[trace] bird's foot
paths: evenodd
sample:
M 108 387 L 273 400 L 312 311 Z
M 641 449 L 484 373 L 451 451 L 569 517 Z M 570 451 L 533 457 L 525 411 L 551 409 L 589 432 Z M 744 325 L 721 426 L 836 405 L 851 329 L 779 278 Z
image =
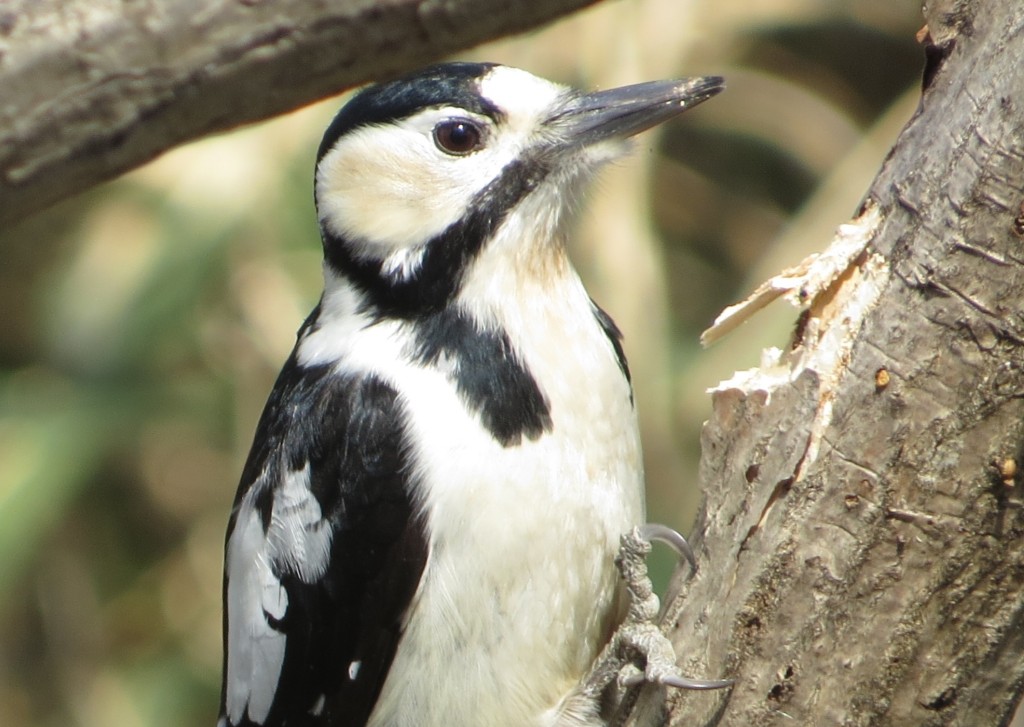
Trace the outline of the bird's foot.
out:
M 583 691 L 594 699 L 600 699 L 614 682 L 618 696 L 616 700 L 618 717 L 609 724 L 617 724 L 628 715 L 638 695 L 638 688 L 646 683 L 683 689 L 702 690 L 722 689 L 732 686 L 733 680 L 707 680 L 690 678 L 679 673 L 672 643 L 657 623 L 660 607 L 660 601 L 648 576 L 646 560 L 655 540 L 668 544 L 681 559 L 685 558 L 694 573 L 697 568 L 694 553 L 683 536 L 664 525 L 648 524 L 636 528 L 622 536 L 616 564 L 625 582 L 630 601 L 627 616 L 598 658 L 584 682 Z

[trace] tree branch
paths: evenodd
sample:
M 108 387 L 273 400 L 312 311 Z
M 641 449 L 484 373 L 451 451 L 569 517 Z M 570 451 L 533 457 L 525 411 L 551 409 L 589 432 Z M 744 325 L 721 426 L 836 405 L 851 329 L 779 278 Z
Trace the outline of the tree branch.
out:
M 701 572 L 666 610 L 685 672 L 705 677 L 734 676 L 738 683 L 730 693 L 672 694 L 670 715 L 660 714 L 657 695 L 648 695 L 637 722 L 682 725 L 848 724 L 853 725 L 1006 724 L 1024 687 L 1024 521 L 1017 464 L 1024 461 L 1024 129 L 1024 8 L 1018 1 L 958 1 L 934 4 L 928 15 L 928 65 L 922 102 L 869 191 L 856 221 L 842 229 L 829 253 L 839 264 L 824 278 L 811 275 L 821 258 L 798 270 L 791 294 L 804 310 L 790 350 L 718 386 L 702 440 L 701 481 L 706 498 L 694 532 Z
M 304 0 L 169 3 L 159 0 L 109 1 L 69 4 L 63 0 L 12 0 L 0 9 L 0 85 L 4 90 L 0 113 L 0 224 L 8 224 L 61 199 L 128 170 L 185 141 L 278 114 L 368 80 L 422 64 L 483 41 L 529 28 L 589 4 L 595 0 L 500 1 L 496 0 L 351 0 L 341 3 Z

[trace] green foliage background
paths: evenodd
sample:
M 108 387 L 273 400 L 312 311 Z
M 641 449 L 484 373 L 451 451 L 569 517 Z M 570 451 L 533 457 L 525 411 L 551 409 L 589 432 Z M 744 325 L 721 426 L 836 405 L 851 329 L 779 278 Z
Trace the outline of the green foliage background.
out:
M 0 689 L 0 722 L 7 725 L 180 727 L 214 723 L 220 680 L 221 563 L 224 525 L 257 416 L 300 323 L 320 292 L 319 243 L 310 196 L 316 143 L 341 99 L 333 99 L 265 124 L 182 148 L 129 175 L 0 234 Z M 700 424 L 709 406 L 704 389 L 757 362 L 761 347 L 785 344 L 793 310 L 768 311 L 712 351 L 701 352 L 696 338 L 720 310 L 777 270 L 827 246 L 833 227 L 847 219 L 914 106 L 923 55 L 913 36 L 922 22 L 915 3 L 887 0 L 625 1 L 606 3 L 535 34 L 475 50 L 461 56 L 505 62 L 560 81 L 599 88 L 653 78 L 714 73 L 728 77 L 728 92 L 638 142 L 634 156 L 605 171 L 579 221 L 574 254 L 593 294 L 625 331 L 643 419 L 651 517 L 687 531 L 699 496 L 695 488 Z

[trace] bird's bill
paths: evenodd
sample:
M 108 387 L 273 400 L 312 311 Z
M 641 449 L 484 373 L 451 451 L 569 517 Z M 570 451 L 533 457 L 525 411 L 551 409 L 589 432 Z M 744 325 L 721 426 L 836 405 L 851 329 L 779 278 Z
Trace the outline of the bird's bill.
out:
M 724 78 L 713 76 L 648 82 L 579 95 L 574 97 L 546 122 L 570 147 L 587 146 L 612 138 L 627 138 L 666 121 L 712 97 L 724 89 Z

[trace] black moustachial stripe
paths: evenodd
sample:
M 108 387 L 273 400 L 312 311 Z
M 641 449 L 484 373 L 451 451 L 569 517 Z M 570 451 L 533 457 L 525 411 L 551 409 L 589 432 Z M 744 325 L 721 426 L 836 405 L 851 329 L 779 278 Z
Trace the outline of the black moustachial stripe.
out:
M 436 365 L 444 359 L 451 378 L 468 409 L 478 414 L 483 425 L 502 446 L 507 447 L 521 443 L 524 437 L 533 440 L 552 429 L 552 421 L 548 402 L 531 373 L 519 360 L 506 334 L 496 331 L 482 330 L 467 316 L 452 308 L 447 308 L 415 322 L 416 349 L 415 354 L 419 362 L 425 365 Z
M 408 276 L 396 278 L 382 271 L 383 261 L 360 257 L 352 253 L 356 246 L 327 230 L 322 229 L 325 258 L 334 270 L 348 279 L 363 293 L 367 306 L 377 314 L 386 317 L 411 318 L 440 310 L 450 303 L 458 291 L 468 266 L 496 231 L 511 210 L 549 174 L 550 166 L 542 161 L 528 156 L 509 163 L 498 176 L 471 200 L 463 217 L 425 244 L 420 265 Z
M 266 532 L 275 507 L 287 507 L 286 498 L 274 495 L 288 473 L 309 468 L 311 491 L 320 505 L 322 518 L 317 526 L 332 530 L 326 572 L 310 582 L 294 570 L 294 562 L 306 556 L 276 560 L 270 564 L 287 595 L 287 609 L 282 619 L 267 618 L 269 625 L 286 636 L 284 660 L 269 715 L 260 727 L 303 725 L 342 727 L 364 725 L 378 698 L 400 639 L 404 615 L 419 583 L 427 555 L 426 524 L 414 501 L 410 449 L 403 424 L 406 419 L 399 394 L 389 385 L 371 375 L 339 375 L 328 366 L 300 367 L 293 354 L 281 373 L 258 426 L 254 447 L 244 468 L 235 508 L 251 486 L 262 487 L 256 502 Z M 349 666 L 359 661 L 356 677 L 350 679 Z M 322 698 L 320 716 L 311 715 Z M 253 724 L 246 718 L 238 725 L 246 727 Z M 227 709 L 222 695 L 221 714 Z

